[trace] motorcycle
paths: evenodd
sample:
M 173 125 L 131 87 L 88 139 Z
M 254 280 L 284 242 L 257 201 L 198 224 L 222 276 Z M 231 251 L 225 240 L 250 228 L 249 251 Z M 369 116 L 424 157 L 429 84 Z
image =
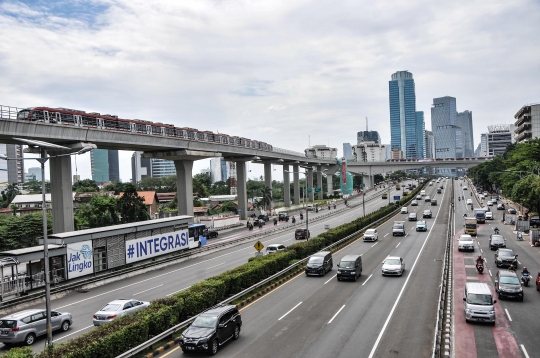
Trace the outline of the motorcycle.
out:
M 484 270 L 484 266 L 483 262 L 479 262 L 476 264 L 476 268 L 478 272 L 478 273 L 482 274 Z
M 275 217 L 274 220 L 274 225 L 277 225 L 278 221 Z
M 523 241 L 523 236 L 521 232 L 518 232 L 517 237 L 517 238 L 519 241 Z
M 522 283 L 526 286 L 528 286 L 530 281 L 530 273 L 524 273 L 523 275 L 522 273 L 521 279 Z
M 494 229 L 495 234 L 499 235 L 499 229 L 497 228 Z
M 295 220 L 296 221 L 294 217 L 292 219 L 292 223 L 295 224 Z
M 303 220 L 303 214 L 300 214 L 300 220 Z
M 461 197 L 458 197 L 458 201 L 461 201 Z

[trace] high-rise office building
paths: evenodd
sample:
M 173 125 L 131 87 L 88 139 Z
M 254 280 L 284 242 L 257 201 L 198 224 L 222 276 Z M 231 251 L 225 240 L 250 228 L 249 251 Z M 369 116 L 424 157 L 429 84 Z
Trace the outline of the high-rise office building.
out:
M 352 146 L 353 156 L 357 162 L 384 162 L 386 159 L 386 146 L 373 142 L 362 142 L 362 143 Z
M 425 158 L 425 151 L 424 147 L 425 147 L 424 137 L 425 125 L 424 116 L 424 112 L 422 111 L 417 111 L 416 114 L 416 122 L 417 150 L 417 158 Z
M 514 124 L 516 128 L 515 130 L 516 136 L 515 140 L 519 143 L 520 142 L 528 141 L 535 138 L 540 138 L 540 102 L 535 104 L 531 104 L 525 105 L 516 113 L 514 117 L 516 120 Z
M 512 124 L 501 124 L 499 125 L 492 125 L 488 126 L 487 141 L 487 152 L 488 156 L 493 156 L 505 153 L 506 149 L 509 144 L 514 143 L 515 133 L 514 134 L 515 126 Z
M 476 156 L 479 157 L 483 157 L 487 156 L 488 150 L 488 146 L 487 133 L 482 133 L 479 145 L 479 148 L 477 148 L 477 152 Z
M 456 99 L 454 97 L 446 96 L 439 98 L 434 98 L 431 110 L 432 131 L 434 136 L 436 150 L 435 151 L 435 158 L 455 158 L 462 157 L 462 134 L 461 129 L 457 125 Z
M 152 177 L 164 177 L 172 175 L 176 175 L 176 168 L 174 164 L 174 161 L 162 159 L 152 158 L 151 163 L 152 173 Z
M 211 183 L 213 184 L 219 181 L 226 181 L 228 177 L 228 167 L 227 163 L 223 158 L 219 157 L 220 158 L 214 158 L 210 159 L 210 169 Z
M 28 168 L 28 173 L 32 174 L 35 178 L 35 180 L 40 181 L 40 183 L 42 179 L 41 172 L 41 168 L 39 167 L 31 167 L 33 168 Z
M 434 139 L 433 132 L 425 130 L 424 133 L 425 152 L 424 155 L 425 158 L 435 158 L 435 143 Z
M 405 71 L 399 71 L 391 75 L 391 81 L 389 81 L 389 99 L 390 111 L 391 149 L 399 149 L 403 154 L 405 158 L 419 158 L 418 150 L 416 108 L 415 84 L 412 73 Z
M 131 162 L 132 175 L 131 180 L 132 184 L 135 184 L 139 182 L 143 179 L 147 177 L 151 176 L 151 158 L 142 158 L 142 152 L 138 151 L 132 153 Z
M 15 160 L 0 160 L 0 183 L 12 184 L 15 183 L 22 184 L 24 181 L 25 172 L 24 174 L 24 163 L 23 156 L 22 145 L 8 144 L 0 144 L 0 154 L 4 154 L 8 158 L 18 158 Z
M 353 160 L 354 158 L 351 144 L 349 143 L 343 143 L 343 157 L 344 157 L 348 160 Z
M 379 134 L 378 131 L 371 131 L 365 130 L 367 131 L 363 131 L 357 132 L 357 144 L 359 144 L 363 142 L 374 142 L 378 144 L 381 144 L 381 139 Z
M 120 181 L 119 168 L 118 150 L 95 149 L 91 151 L 91 166 L 92 178 L 96 183 L 101 184 L 109 182 Z
M 458 112 L 456 118 L 457 124 L 461 129 L 462 135 L 462 139 L 463 157 L 474 157 L 474 144 L 473 135 L 472 112 L 467 110 L 463 112 Z

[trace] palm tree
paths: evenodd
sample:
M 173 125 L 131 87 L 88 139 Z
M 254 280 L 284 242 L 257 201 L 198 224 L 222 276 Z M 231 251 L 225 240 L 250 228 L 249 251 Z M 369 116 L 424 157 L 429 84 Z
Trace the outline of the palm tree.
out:
M 273 190 L 269 187 L 265 187 L 263 193 L 262 203 L 263 203 L 266 209 L 271 209 L 271 204 L 273 200 L 272 191 Z

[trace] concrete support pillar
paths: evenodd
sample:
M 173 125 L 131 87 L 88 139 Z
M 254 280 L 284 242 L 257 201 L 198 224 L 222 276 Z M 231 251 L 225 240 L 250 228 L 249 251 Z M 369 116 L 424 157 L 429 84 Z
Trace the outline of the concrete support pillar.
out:
M 318 187 L 322 190 L 318 193 L 317 194 L 317 199 L 321 200 L 323 199 L 322 182 L 322 167 L 323 166 L 319 165 L 317 167 L 317 187 Z
M 284 206 L 286 207 L 290 207 L 290 201 L 291 203 L 290 196 L 290 180 L 289 165 L 283 165 L 283 170 L 284 190 Z
M 312 192 L 308 193 L 308 200 L 312 202 L 313 201 L 314 201 L 313 179 L 313 168 L 311 167 L 307 169 L 307 184 L 308 192 L 310 187 Z
M 300 202 L 300 194 L 299 173 L 299 165 L 297 164 L 293 164 L 293 194 L 294 198 L 293 200 L 293 204 L 298 205 Z
M 271 163 L 264 163 L 264 169 L 265 187 L 271 188 L 269 189 L 272 190 L 272 167 Z M 273 203 L 271 202 L 269 207 L 266 208 L 270 210 L 271 210 L 273 206 Z
M 246 180 L 246 163 L 241 161 L 236 162 L 237 178 L 237 195 L 239 214 L 241 220 L 247 220 L 247 203 Z
M 74 231 L 74 217 L 71 162 L 71 156 L 66 156 L 54 157 L 50 158 L 51 198 L 53 225 L 53 233 L 58 233 Z
M 187 215 L 194 216 L 193 205 L 193 187 L 192 176 L 193 160 L 174 160 L 177 176 L 177 190 L 178 212 L 179 215 Z
M 327 174 L 327 194 L 329 198 L 332 194 L 333 196 L 333 178 L 332 174 Z

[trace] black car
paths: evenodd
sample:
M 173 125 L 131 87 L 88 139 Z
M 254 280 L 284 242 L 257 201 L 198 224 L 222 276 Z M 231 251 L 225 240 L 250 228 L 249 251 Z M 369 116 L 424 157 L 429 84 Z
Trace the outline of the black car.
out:
M 218 237 L 218 233 L 217 231 L 212 229 L 208 229 L 207 232 L 207 238 L 212 239 L 212 238 L 216 238 Z
M 540 227 L 540 217 L 538 216 L 533 216 L 529 218 L 530 226 L 531 227 L 536 228 Z
M 278 220 L 281 221 L 285 221 L 289 219 L 289 218 L 288 214 L 282 213 L 281 212 L 278 216 Z
M 508 213 L 511 214 L 517 214 L 517 213 L 516 209 L 515 209 L 511 207 L 509 208 L 508 209 Z
M 523 302 L 524 295 L 521 283 L 516 273 L 508 270 L 502 270 L 498 271 L 495 279 L 495 289 L 498 295 L 498 298 L 516 298 Z
M 309 239 L 310 237 L 310 233 L 308 230 L 300 228 L 299 228 L 295 230 L 295 240 L 298 239 Z
M 432 214 L 431 210 L 424 210 L 423 214 L 423 218 L 432 218 Z
M 496 250 L 499 248 L 506 248 L 506 240 L 502 237 L 504 236 L 500 235 L 495 234 L 490 236 L 489 245 L 491 250 Z
M 506 249 L 498 249 L 495 254 L 495 262 L 497 267 L 505 266 L 509 267 L 513 262 L 517 270 L 518 263 L 516 257 L 518 256 L 514 254 L 513 250 L 504 248 Z
M 235 305 L 228 305 L 211 309 L 199 315 L 194 321 L 182 334 L 180 338 L 179 344 L 183 352 L 188 352 L 205 351 L 215 356 L 220 346 L 224 344 L 230 339 L 237 340 L 239 337 L 242 324 L 241 315 Z
M 269 219 L 268 215 L 264 215 L 262 214 L 258 216 L 259 221 L 260 220 L 264 220 L 265 222 L 269 221 Z
M 264 225 L 266 224 L 266 221 L 262 219 L 255 219 L 253 222 L 253 226 L 256 227 L 260 226 L 259 225 L 259 224 Z

